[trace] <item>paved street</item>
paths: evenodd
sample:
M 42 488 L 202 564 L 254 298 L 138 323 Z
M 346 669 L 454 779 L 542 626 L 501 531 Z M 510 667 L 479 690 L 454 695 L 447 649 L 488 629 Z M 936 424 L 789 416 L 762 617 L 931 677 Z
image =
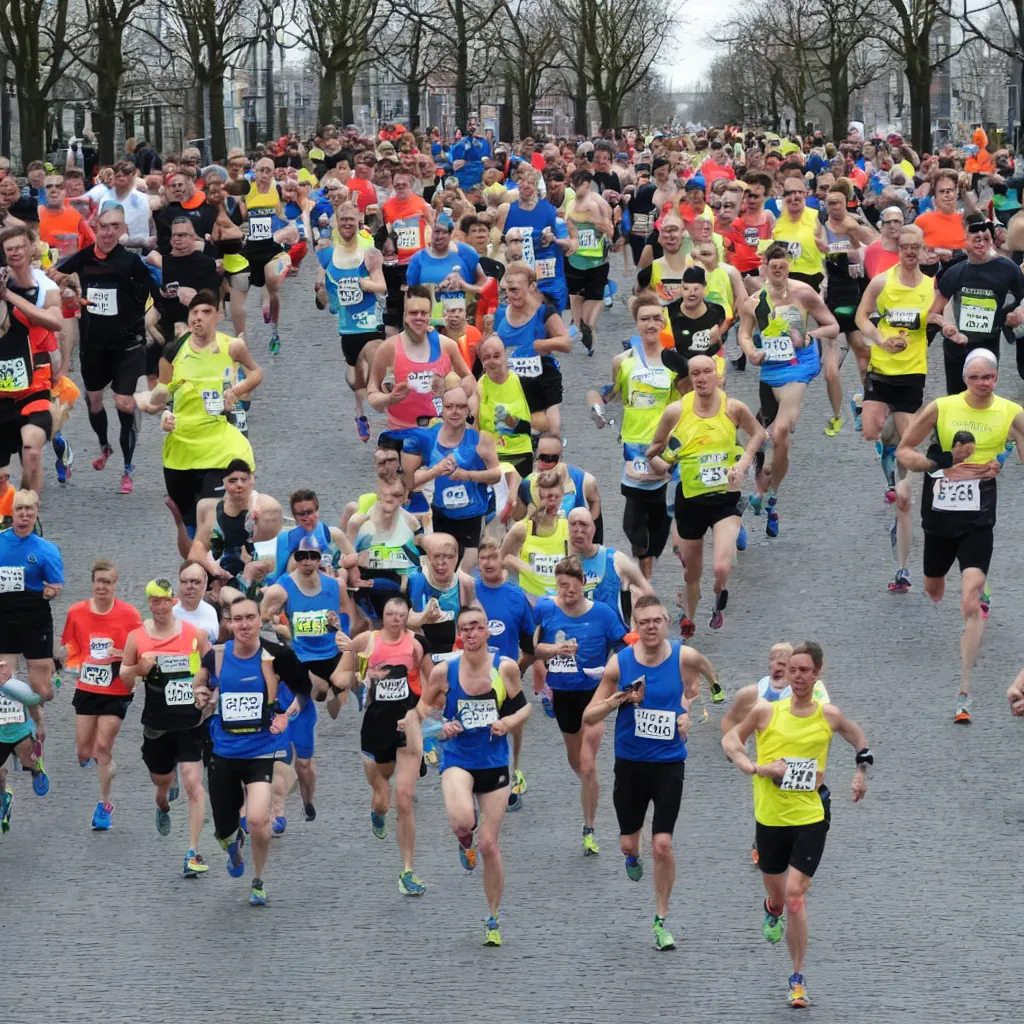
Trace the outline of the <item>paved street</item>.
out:
M 95 768 L 81 770 L 75 759 L 70 685 L 48 706 L 46 756 L 53 786 L 45 800 L 34 797 L 27 773 L 10 774 L 16 794 L 12 831 L 0 840 L 0 934 L 4 935 L 5 1016 L 13 1024 L 83 1022 L 329 1021 L 520 1022 L 775 1021 L 785 1019 L 789 957 L 760 936 L 762 885 L 748 858 L 753 829 L 749 783 L 721 756 L 718 708 L 692 730 L 684 800 L 676 836 L 678 875 L 669 921 L 678 949 L 659 955 L 651 945 L 652 870 L 636 885 L 624 876 L 611 797 L 611 735 L 601 748 L 600 858 L 582 858 L 578 793 L 556 727 L 537 706 L 527 730 L 523 766 L 530 784 L 523 811 L 507 818 L 502 838 L 507 878 L 500 950 L 482 947 L 485 906 L 481 878 L 461 870 L 433 772 L 419 787 L 417 872 L 430 888 L 420 901 L 399 897 L 396 837 L 373 839 L 358 748 L 358 711 L 347 705 L 337 723 L 320 716 L 318 819 L 306 825 L 297 796 L 290 797 L 288 833 L 274 842 L 265 878 L 271 903 L 261 911 L 247 906 L 248 881 L 230 879 L 208 825 L 201 850 L 213 868 L 198 881 L 179 878 L 187 840 L 184 799 L 172 809 L 172 835 L 161 839 L 154 828 L 153 791 L 139 754 L 139 699 L 117 743 L 114 829 L 105 835 L 88 829 L 97 798 Z M 946 602 L 936 609 L 922 593 L 917 509 L 910 594 L 892 597 L 885 588 L 893 573 L 882 476 L 872 447 L 847 425 L 835 440 L 823 436 L 828 404 L 821 378 L 811 388 L 780 503 L 781 537 L 769 542 L 761 519 L 745 516 L 751 542 L 733 577 L 725 629 L 708 631 L 709 606 L 702 602 L 695 645 L 713 660 L 728 693 L 763 676 L 773 641 L 814 639 L 826 648 L 825 678 L 834 701 L 866 728 L 876 761 L 865 803 L 850 803 L 853 751 L 838 739 L 832 749 L 833 828 L 809 901 L 811 947 L 805 971 L 814 1020 L 828 1022 L 1019 1021 L 1024 993 L 1020 964 L 1024 924 L 1020 879 L 1024 801 L 1018 782 L 1024 723 L 1010 717 L 1003 693 L 1024 660 L 1014 629 L 1024 595 L 1024 525 L 1016 515 L 1023 473 L 1014 457 L 1000 481 L 1000 518 L 991 577 L 994 605 L 975 679 L 974 725 L 951 724 L 958 670 L 959 578 L 953 574 Z M 324 519 L 335 521 L 345 501 L 372 486 L 372 447 L 358 444 L 333 319 L 313 306 L 311 258 L 286 288 L 281 354 L 272 359 L 255 297 L 249 298 L 251 345 L 268 376 L 249 414 L 260 488 L 282 500 L 299 484 L 319 491 Z M 88 595 L 89 565 L 110 556 L 121 566 L 120 596 L 144 608 L 143 583 L 178 567 L 171 522 L 164 506 L 157 421 L 148 418 L 140 440 L 133 496 L 118 495 L 120 452 L 101 475 L 88 465 L 98 451 L 81 402 L 65 432 L 78 453 L 72 483 L 60 490 L 50 473 L 41 509 L 46 536 L 62 545 L 69 582 L 55 617 L 59 631 L 67 605 Z M 612 430 L 596 434 L 585 411 L 584 386 L 607 379 L 610 359 L 632 330 L 622 305 L 603 318 L 596 358 L 565 357 L 567 457 L 598 475 L 609 543 L 622 548 L 619 446 Z M 673 607 L 682 572 L 668 554 L 655 573 L 658 592 Z M 730 392 L 756 407 L 757 372 L 730 375 Z M 1008 358 L 999 393 L 1021 401 L 1024 391 Z M 929 397 L 941 386 L 941 353 L 934 349 Z M 843 371 L 848 391 L 856 379 L 852 358 Z

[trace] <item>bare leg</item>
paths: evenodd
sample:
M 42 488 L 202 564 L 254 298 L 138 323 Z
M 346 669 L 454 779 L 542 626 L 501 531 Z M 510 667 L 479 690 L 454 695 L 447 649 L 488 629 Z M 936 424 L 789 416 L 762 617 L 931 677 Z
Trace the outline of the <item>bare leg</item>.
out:
M 966 694 L 970 692 L 970 680 L 985 629 L 985 621 L 981 614 L 980 603 L 980 596 L 986 581 L 985 574 L 979 569 L 970 567 L 965 569 L 962 575 L 962 593 L 961 610 L 964 622 L 964 628 L 960 642 L 962 678 L 960 692 Z
M 252 846 L 254 876 L 262 879 L 269 851 L 271 839 L 270 810 L 272 798 L 272 787 L 270 783 L 256 782 L 246 785 L 246 818 Z

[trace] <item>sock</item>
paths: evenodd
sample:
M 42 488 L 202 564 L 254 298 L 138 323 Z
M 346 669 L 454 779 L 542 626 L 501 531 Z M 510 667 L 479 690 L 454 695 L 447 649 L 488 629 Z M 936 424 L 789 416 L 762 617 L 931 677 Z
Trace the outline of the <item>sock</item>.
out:
M 594 834 L 594 826 L 589 826 L 583 825 L 583 835 Z
M 101 408 L 98 412 L 94 413 L 91 409 L 88 412 L 89 421 L 103 448 L 109 447 L 108 434 L 108 420 L 107 413 L 105 408 Z
M 782 906 L 777 909 L 773 908 L 768 900 L 766 898 L 765 903 L 765 910 L 773 916 L 781 917 L 784 909 Z
M 458 841 L 463 848 L 467 850 L 471 849 L 473 844 L 473 834 L 469 832 L 469 834 L 457 836 Z
M 776 491 L 771 487 L 767 493 L 766 499 L 768 504 L 775 504 L 777 500 Z
M 125 467 L 131 466 L 136 443 L 137 435 L 134 412 L 126 412 L 119 410 L 117 414 L 120 422 L 120 446 L 124 457 Z
M 53 449 L 58 458 L 63 457 L 66 445 L 66 443 L 61 434 L 58 432 L 54 434 L 51 443 Z

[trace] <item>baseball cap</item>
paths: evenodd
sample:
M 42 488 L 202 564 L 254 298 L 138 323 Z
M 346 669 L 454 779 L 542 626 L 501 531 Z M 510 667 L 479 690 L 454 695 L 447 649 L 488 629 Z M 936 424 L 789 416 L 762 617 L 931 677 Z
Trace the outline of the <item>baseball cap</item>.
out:
M 301 538 L 297 547 L 297 551 L 305 551 L 322 552 L 322 548 L 318 539 L 314 535 L 310 534 Z
M 145 588 L 146 597 L 170 599 L 174 596 L 171 582 L 166 578 L 159 578 L 149 581 Z
M 685 184 L 684 191 L 688 191 L 696 189 L 704 190 L 706 187 L 706 182 L 702 175 L 697 175 L 687 180 Z

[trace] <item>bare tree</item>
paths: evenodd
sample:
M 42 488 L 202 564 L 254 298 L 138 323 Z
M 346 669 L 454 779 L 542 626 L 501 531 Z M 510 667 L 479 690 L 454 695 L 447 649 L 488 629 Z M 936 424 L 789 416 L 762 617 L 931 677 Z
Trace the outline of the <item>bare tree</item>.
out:
M 69 0 L 0 0 L 0 39 L 12 70 L 17 93 L 22 162 L 44 157 L 46 149 L 45 137 L 47 102 L 54 87 L 74 61 L 74 56 L 68 46 L 68 24 Z
M 545 75 L 565 61 L 559 49 L 559 42 L 564 29 L 537 0 L 505 0 L 501 16 L 490 26 L 497 35 L 502 54 L 507 82 L 512 88 L 506 90 L 506 104 L 510 103 L 514 92 L 519 120 L 518 131 L 521 138 L 532 134 L 532 115 Z
M 1024 125 L 1024 0 L 993 0 L 980 6 L 972 4 L 970 10 L 967 0 L 961 0 L 962 9 L 960 13 L 961 26 L 986 42 L 993 49 L 1015 60 L 1019 65 L 1017 84 L 1018 105 L 1017 116 L 1018 123 Z M 982 18 L 984 14 L 988 16 L 982 25 Z
M 437 28 L 448 36 L 454 47 L 454 69 L 455 121 L 458 126 L 464 127 L 468 119 L 471 91 L 475 85 L 489 78 L 491 74 L 489 63 L 480 51 L 484 29 L 499 15 L 505 4 L 505 0 L 439 0 L 440 23 Z

